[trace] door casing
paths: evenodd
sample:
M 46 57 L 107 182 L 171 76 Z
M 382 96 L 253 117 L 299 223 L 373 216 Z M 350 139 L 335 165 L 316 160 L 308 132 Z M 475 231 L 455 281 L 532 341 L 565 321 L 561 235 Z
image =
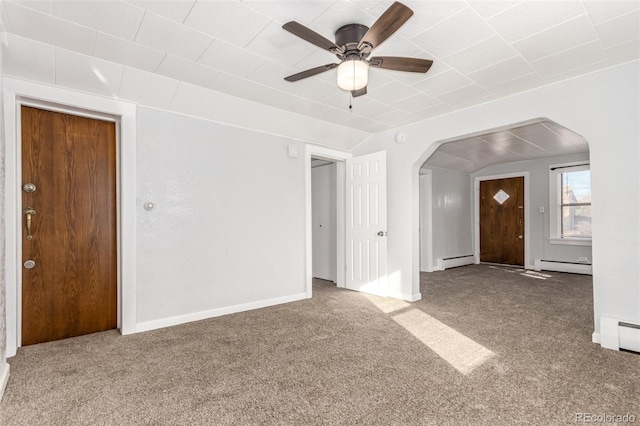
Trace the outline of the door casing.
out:
M 524 269 L 533 269 L 534 265 L 531 263 L 530 254 L 530 220 L 529 189 L 529 172 L 518 172 L 496 175 L 475 177 L 474 182 L 474 263 L 480 264 L 480 199 L 479 190 L 481 181 L 519 177 L 524 177 L 524 201 L 525 205 L 524 218 L 525 222 L 524 227 Z
M 344 162 L 347 158 L 351 158 L 351 154 L 341 151 L 329 148 L 307 144 L 305 148 L 304 158 L 305 168 L 305 192 L 306 196 L 305 203 L 306 208 L 305 221 L 305 283 L 306 297 L 311 299 L 312 295 L 313 272 L 312 243 L 312 209 L 311 186 L 311 157 L 316 158 L 330 160 L 336 162 L 336 210 L 337 214 L 336 227 L 336 285 L 341 288 L 345 288 L 345 267 L 346 263 L 345 252 L 345 198 L 344 194 L 345 170 Z
M 135 104 L 86 94 L 26 81 L 4 78 L 4 113 L 6 149 L 5 156 L 6 181 L 5 188 L 6 283 L 7 357 L 14 356 L 21 345 L 22 243 L 21 148 L 20 109 L 22 105 L 92 118 L 116 122 L 116 163 L 118 258 L 118 327 L 123 335 L 136 332 L 135 311 L 135 215 L 136 201 L 135 196 L 136 108 Z

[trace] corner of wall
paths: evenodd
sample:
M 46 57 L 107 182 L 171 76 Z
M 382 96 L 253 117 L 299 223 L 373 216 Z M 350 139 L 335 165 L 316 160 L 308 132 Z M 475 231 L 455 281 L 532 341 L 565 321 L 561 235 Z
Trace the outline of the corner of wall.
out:
M 8 382 L 9 377 L 10 367 L 8 363 L 4 362 L 0 365 L 1 372 L 0 370 L 0 401 L 1 401 Z

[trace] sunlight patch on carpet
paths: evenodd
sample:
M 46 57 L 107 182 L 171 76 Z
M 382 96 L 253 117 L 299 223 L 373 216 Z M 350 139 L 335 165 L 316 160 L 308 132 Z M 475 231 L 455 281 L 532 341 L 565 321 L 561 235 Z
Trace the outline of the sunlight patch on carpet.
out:
M 394 321 L 404 328 L 422 343 L 429 348 L 462 374 L 467 375 L 490 358 L 495 355 L 492 351 L 422 311 L 412 307 L 411 303 L 393 298 L 389 298 L 363 293 L 362 295 L 385 314 L 389 314 Z
M 391 298 L 387 298 L 363 293 L 364 297 L 365 297 L 384 313 L 390 313 L 394 312 L 411 307 L 411 304 L 405 301 L 399 299 Z
M 417 309 L 411 309 L 392 316 L 395 321 L 461 373 L 467 375 L 494 355 L 493 352 L 457 331 L 427 314 Z

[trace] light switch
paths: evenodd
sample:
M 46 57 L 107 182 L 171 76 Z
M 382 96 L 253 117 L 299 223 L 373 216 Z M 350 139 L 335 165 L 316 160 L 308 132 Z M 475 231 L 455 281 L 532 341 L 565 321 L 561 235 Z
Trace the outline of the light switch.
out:
M 288 147 L 288 156 L 292 158 L 298 158 L 298 147 L 292 144 L 289 144 Z

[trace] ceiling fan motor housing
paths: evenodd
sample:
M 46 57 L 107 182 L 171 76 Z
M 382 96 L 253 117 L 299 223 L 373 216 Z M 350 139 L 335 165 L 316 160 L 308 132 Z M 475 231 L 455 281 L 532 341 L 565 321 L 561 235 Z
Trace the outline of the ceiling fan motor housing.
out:
M 344 53 L 337 56 L 341 59 L 353 59 L 357 58 L 364 59 L 369 52 L 365 52 L 358 49 L 358 45 L 366 33 L 370 29 L 366 26 L 361 24 L 357 24 L 348 24 L 341 27 L 335 32 L 335 44 L 344 49 Z

